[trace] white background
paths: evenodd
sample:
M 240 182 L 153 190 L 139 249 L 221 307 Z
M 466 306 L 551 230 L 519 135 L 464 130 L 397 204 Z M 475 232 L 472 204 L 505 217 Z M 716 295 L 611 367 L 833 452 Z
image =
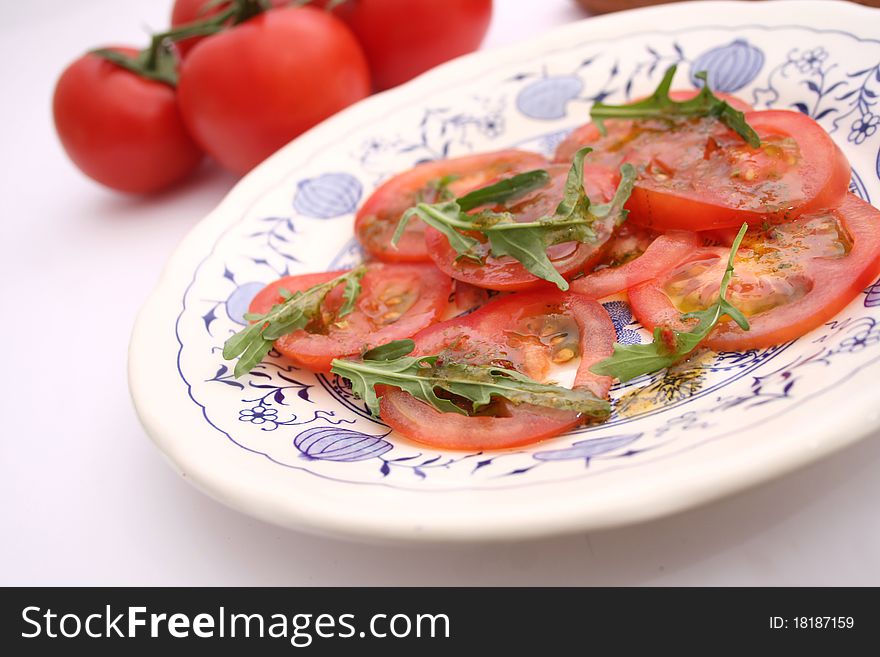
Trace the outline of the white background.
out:
M 102 189 L 81 176 L 65 158 L 55 138 L 50 115 L 51 91 L 61 68 L 87 48 L 114 43 L 143 43 L 144 28 L 164 26 L 171 0 L 34 0 L 6 4 L 0 27 L 0 69 L 2 76 L 0 171 L 0 346 L 0 584 L 163 585 L 444 585 L 611 585 L 880 584 L 880 440 L 871 439 L 798 473 L 742 495 L 682 515 L 626 529 L 528 543 L 442 547 L 391 548 L 357 545 L 301 535 L 258 522 L 219 505 L 180 480 L 152 445 L 135 418 L 126 385 L 126 347 L 136 311 L 155 284 L 163 264 L 181 238 L 223 197 L 235 178 L 209 166 L 185 186 L 154 199 L 127 198 Z M 511 43 L 555 25 L 584 17 L 571 0 L 496 0 L 496 12 L 485 48 Z

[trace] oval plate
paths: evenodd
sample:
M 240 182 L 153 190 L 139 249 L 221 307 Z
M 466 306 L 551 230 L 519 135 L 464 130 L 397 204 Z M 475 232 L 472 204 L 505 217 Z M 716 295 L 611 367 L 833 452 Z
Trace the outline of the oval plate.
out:
M 870 434 L 878 428 L 880 357 L 880 284 L 867 290 L 833 321 L 797 341 L 760 351 L 712 355 L 688 370 L 647 377 L 612 392 L 616 407 L 610 421 L 523 450 L 479 453 L 444 452 L 410 444 L 370 417 L 342 380 L 301 371 L 276 357 L 237 381 L 219 353 L 224 340 L 242 325 L 241 315 L 258 288 L 281 275 L 349 266 L 361 257 L 352 235 L 353 212 L 378 182 L 420 161 L 515 146 L 550 153 L 567 131 L 587 120 L 588 107 L 599 98 L 618 103 L 651 91 L 668 65 L 678 64 L 677 86 L 690 86 L 694 71 L 707 68 L 716 89 L 737 94 L 759 107 L 790 108 L 810 114 L 830 132 L 853 164 L 852 191 L 876 203 L 880 196 L 877 155 L 880 144 L 880 41 L 872 37 L 880 12 L 840 2 L 718 3 L 675 5 L 627 12 L 573 24 L 512 48 L 479 53 L 451 62 L 397 89 L 360 102 L 295 140 L 249 174 L 181 244 L 136 322 L 129 353 L 130 385 L 137 411 L 149 435 L 186 478 L 227 505 L 274 523 L 313 532 L 375 540 L 474 540 L 519 538 L 621 525 L 685 509 L 792 470 Z M 622 342 L 648 339 L 622 301 L 606 304 Z

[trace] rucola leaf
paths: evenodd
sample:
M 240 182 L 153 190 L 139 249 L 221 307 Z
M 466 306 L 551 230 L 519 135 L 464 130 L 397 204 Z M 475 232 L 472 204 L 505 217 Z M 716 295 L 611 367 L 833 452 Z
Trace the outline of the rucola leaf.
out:
M 584 389 L 575 390 L 535 381 L 516 371 L 496 366 L 441 362 L 437 356 L 409 357 L 414 344 L 411 340 L 402 340 L 378 347 L 366 353 L 362 360 L 335 359 L 330 371 L 351 381 L 353 391 L 363 400 L 373 415 L 379 416 L 379 399 L 375 391 L 375 385 L 387 385 L 399 388 L 440 411 L 469 415 L 469 410 L 438 395 L 438 390 L 469 401 L 474 412 L 491 403 L 493 397 L 501 397 L 516 403 L 524 403 L 581 413 L 600 420 L 610 414 L 610 404 Z
M 648 119 L 667 119 L 672 120 L 691 117 L 712 117 L 716 118 L 740 135 L 751 147 L 758 148 L 761 144 L 760 137 L 746 121 L 744 113 L 733 108 L 730 104 L 714 95 L 709 87 L 706 71 L 695 73 L 695 77 L 703 81 L 703 85 L 697 95 L 687 101 L 676 101 L 670 98 L 669 92 L 677 67 L 673 65 L 669 67 L 657 88 L 649 97 L 639 101 L 623 105 L 610 105 L 600 102 L 594 104 L 591 110 L 591 118 L 602 134 L 605 134 L 604 120 L 609 119 L 641 120 Z
M 224 344 L 223 357 L 227 360 L 238 358 L 234 370 L 234 376 L 238 377 L 250 371 L 265 358 L 277 339 L 284 335 L 306 327 L 320 312 L 321 305 L 327 294 L 340 284 L 345 284 L 343 295 L 345 301 L 339 311 L 338 317 L 343 317 L 352 311 L 360 291 L 360 281 L 367 269 L 362 265 L 329 281 L 292 294 L 286 290 L 279 288 L 279 295 L 285 300 L 275 305 L 266 314 L 248 313 L 244 318 L 253 323 L 229 338 Z
M 542 217 L 534 222 L 517 222 L 511 212 L 484 210 L 471 215 L 466 212 L 484 205 L 503 205 L 547 184 L 550 178 L 544 170 L 536 170 L 516 175 L 472 192 L 459 199 L 432 204 L 420 203 L 403 214 L 391 243 L 396 246 L 409 220 L 417 218 L 443 233 L 459 256 L 481 262 L 484 254 L 479 251 L 480 241 L 468 233 L 480 233 L 487 237 L 490 255 L 513 257 L 535 276 L 553 282 L 562 290 L 568 290 L 568 284 L 554 267 L 547 254 L 547 247 L 566 242 L 589 242 L 597 239 L 593 227 L 596 220 L 612 216 L 618 225 L 626 219 L 626 210 L 622 207 L 631 193 L 636 175 L 635 169 L 629 164 L 621 166 L 621 180 L 614 197 L 608 204 L 592 206 L 583 186 L 584 158 L 591 149 L 586 147 L 576 153 L 569 171 L 563 195 L 553 215 Z
M 704 310 L 682 315 L 682 319 L 696 319 L 696 324 L 688 331 L 679 331 L 666 327 L 655 327 L 653 334 L 653 342 L 644 344 L 628 345 L 615 344 L 613 355 L 591 367 L 591 371 L 596 374 L 615 377 L 622 382 L 669 367 L 694 350 L 709 334 L 725 314 L 732 319 L 744 330 L 750 329 L 748 321 L 741 311 L 731 304 L 726 298 L 727 290 L 734 271 L 734 261 L 736 253 L 748 228 L 748 224 L 743 224 L 730 250 L 727 267 L 723 276 L 717 301 Z

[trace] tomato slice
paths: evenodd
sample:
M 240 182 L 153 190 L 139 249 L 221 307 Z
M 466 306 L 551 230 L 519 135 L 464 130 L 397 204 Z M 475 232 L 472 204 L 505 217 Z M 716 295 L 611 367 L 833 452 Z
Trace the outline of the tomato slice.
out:
M 574 380 L 574 387 L 583 386 L 602 399 L 607 397 L 612 379 L 592 374 L 589 367 L 612 354 L 615 332 L 607 312 L 597 303 L 578 295 L 556 291 L 540 291 L 499 298 L 467 316 L 436 324 L 420 332 L 414 337 L 417 355 L 436 355 L 459 362 L 491 363 L 518 370 L 538 380 L 547 380 L 554 364 L 572 363 L 581 356 Z M 396 431 L 415 441 L 443 449 L 477 450 L 510 448 L 531 443 L 557 435 L 582 423 L 584 418 L 576 413 L 498 400 L 484 414 L 472 416 L 441 412 L 396 388 L 385 387 L 381 392 L 380 412 L 382 419 Z
M 554 284 L 533 275 L 519 262 L 507 256 L 499 258 L 486 255 L 482 264 L 459 256 L 442 233 L 431 227 L 425 227 L 425 237 L 429 253 L 436 266 L 453 278 L 484 288 L 501 291 L 517 291 L 538 288 L 555 288 Z M 601 260 L 606 246 L 616 227 L 613 217 L 597 222 L 594 226 L 597 238 L 594 243 L 568 243 L 551 246 L 548 251 L 552 264 L 564 278 L 570 278 L 583 271 L 589 271 Z M 529 194 L 504 209 L 514 214 L 518 221 L 529 222 L 553 213 L 562 199 L 564 186 L 569 170 L 569 165 L 556 164 L 545 167 L 552 179 L 548 185 Z M 589 166 L 584 168 L 584 184 L 588 195 L 596 204 L 612 199 L 620 174 L 604 167 Z
M 668 131 L 628 157 L 644 165 L 627 206 L 631 213 L 630 220 L 657 229 L 711 230 L 738 226 L 745 222 L 752 224 L 784 221 L 839 204 L 846 193 L 850 177 L 850 168 L 845 156 L 821 126 L 800 112 L 781 110 L 747 112 L 746 119 L 761 137 L 762 145 L 757 149 L 750 147 L 737 135 L 716 121 L 711 133 L 696 121 L 687 129 Z
M 596 299 L 601 299 L 662 275 L 683 261 L 701 246 L 702 240 L 696 233 L 684 231 L 672 231 L 659 236 L 650 243 L 642 254 L 619 265 L 612 265 L 595 271 L 571 283 L 571 291 Z
M 555 162 L 567 163 L 571 161 L 577 151 L 584 146 L 592 146 L 595 152 L 590 154 L 590 161 L 618 169 L 628 151 L 628 145 L 637 135 L 635 131 L 637 122 L 625 120 L 609 120 L 605 122 L 607 134 L 604 138 L 595 124 L 587 123 L 575 129 L 558 145 L 553 158 Z M 744 112 L 751 111 L 753 107 L 737 97 L 722 93 L 716 93 L 718 97 L 726 101 L 734 108 Z M 676 90 L 669 93 L 673 100 L 683 101 L 694 97 L 699 90 Z M 643 121 L 638 123 L 652 130 L 665 131 L 669 128 L 668 123 L 656 121 Z
M 355 235 L 364 248 L 373 258 L 388 262 L 425 262 L 429 260 L 424 238 L 424 225 L 418 221 L 410 222 L 396 248 L 391 245 L 391 240 L 403 212 L 419 202 L 436 202 L 444 179 L 449 180 L 447 187 L 454 196 L 459 196 L 501 177 L 505 177 L 517 172 L 546 167 L 547 159 L 536 153 L 511 149 L 490 153 L 473 155 L 424 163 L 391 178 L 375 190 L 357 213 L 355 223 Z
M 470 313 L 485 305 L 490 299 L 490 291 L 453 279 L 453 289 L 446 315 L 443 319 L 449 319 Z
M 275 349 L 299 366 L 318 372 L 328 372 L 333 359 L 357 354 L 365 350 L 394 340 L 407 338 L 441 318 L 447 307 L 452 281 L 430 264 L 408 264 L 394 265 L 377 263 L 368 266 L 354 310 L 342 318 L 336 316 L 343 302 L 343 286 L 338 286 L 328 294 L 322 305 L 321 316 L 312 326 L 281 337 L 275 343 Z M 270 284 L 258 293 L 250 305 L 250 312 L 264 313 L 283 300 L 278 291 L 281 287 L 290 292 L 301 291 L 339 276 L 344 272 L 323 272 L 282 278 Z
M 721 322 L 705 341 L 705 346 L 718 351 L 758 349 L 796 339 L 831 319 L 880 274 L 880 211 L 850 193 L 839 208 L 818 212 L 788 223 L 748 232 L 737 254 L 734 275 L 728 293 L 729 300 L 749 317 L 750 329 L 744 332 L 732 321 Z M 662 277 L 653 279 L 629 289 L 629 299 L 636 317 L 649 331 L 658 326 L 666 326 L 679 330 L 688 330 L 689 326 L 681 320 L 681 313 L 705 308 L 716 300 L 729 251 L 723 247 L 707 247 L 697 250 L 685 261 Z

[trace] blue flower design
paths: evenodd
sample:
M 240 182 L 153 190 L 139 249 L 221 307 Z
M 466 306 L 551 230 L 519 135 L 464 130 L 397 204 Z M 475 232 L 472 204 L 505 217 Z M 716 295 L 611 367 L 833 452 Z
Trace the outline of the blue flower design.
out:
M 817 47 L 802 53 L 797 63 L 798 70 L 802 73 L 814 73 L 820 71 L 823 63 L 827 59 L 828 54 L 823 47 Z
M 258 292 L 265 287 L 265 283 L 257 282 L 248 282 L 239 286 L 230 294 L 225 303 L 226 311 L 229 318 L 233 321 L 241 325 L 247 325 L 248 323 L 244 318 L 245 313 L 247 313 L 251 302 Z
M 376 436 L 334 426 L 310 428 L 297 435 L 294 440 L 294 445 L 305 459 L 344 462 L 361 461 L 378 457 L 391 450 L 393 446 L 381 436 Z
M 353 212 L 356 208 L 362 194 L 362 186 L 358 179 L 348 173 L 327 173 L 316 177 L 300 181 L 297 186 L 297 191 L 293 201 L 293 205 L 296 211 L 302 215 L 319 219 L 329 219 Z
M 591 458 L 628 446 L 643 436 L 642 432 L 635 434 L 609 436 L 584 440 L 573 443 L 570 447 L 560 449 L 539 451 L 533 454 L 533 458 L 540 461 L 554 461 L 584 459 L 588 462 Z
M 503 116 L 499 113 L 494 113 L 483 118 L 478 125 L 479 131 L 485 136 L 489 138 L 496 138 L 504 133 L 505 129 L 505 124 Z
M 541 120 L 554 120 L 566 117 L 567 104 L 581 93 L 584 84 L 580 77 L 572 75 L 543 78 L 531 83 L 522 89 L 517 96 L 516 105 L 520 112 L 530 118 Z
M 252 423 L 257 425 L 261 425 L 267 423 L 275 423 L 277 419 L 277 410 L 269 407 L 258 405 L 248 409 L 244 409 L 239 412 L 239 421 Z
M 880 123 L 880 115 L 874 115 L 869 113 L 855 120 L 852 125 L 848 140 L 858 145 L 864 142 L 867 138 L 872 136 L 877 130 Z
M 626 327 L 634 320 L 629 305 L 622 301 L 611 301 L 603 304 L 610 317 L 615 329 L 617 336 L 617 342 L 621 344 L 637 344 L 641 343 L 641 337 L 638 332 Z
M 864 306 L 870 308 L 880 306 L 880 281 L 877 281 L 865 291 L 866 295 L 864 302 Z
M 762 50 L 750 44 L 745 39 L 736 39 L 729 44 L 711 49 L 700 55 L 693 63 L 691 70 L 691 81 L 696 86 L 701 86 L 702 82 L 695 77 L 696 72 L 707 71 L 708 79 L 711 88 L 717 91 L 732 93 L 744 87 L 752 81 L 758 75 L 764 64 L 765 58 Z

